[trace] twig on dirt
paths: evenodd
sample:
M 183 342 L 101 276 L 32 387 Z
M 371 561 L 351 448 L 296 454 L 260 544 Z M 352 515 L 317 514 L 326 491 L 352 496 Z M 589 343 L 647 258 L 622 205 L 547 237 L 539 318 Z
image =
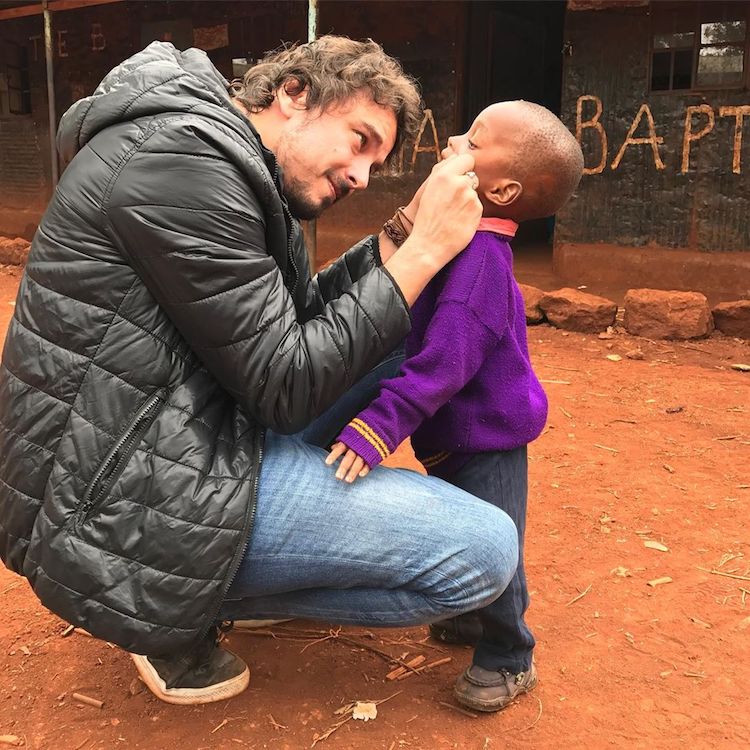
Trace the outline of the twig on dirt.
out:
M 93 735 L 91 735 L 88 737 L 76 746 L 73 750 L 80 750 L 91 740 Z
M 462 708 L 449 703 L 443 701 L 439 701 L 438 704 L 450 709 L 469 717 L 474 719 L 478 718 L 478 714 L 469 711 Z
M 609 451 L 615 454 L 619 453 L 618 449 L 611 448 L 600 444 L 594 444 L 594 448 L 595 447 L 608 451 Z
M 0 593 L 0 594 L 4 594 L 17 587 L 21 585 L 22 581 L 15 581 L 9 585 L 4 588 Z
M 699 566 L 696 566 L 699 570 L 713 574 L 739 580 L 750 581 L 750 576 L 728 573 L 714 569 L 706 569 Z
M 348 717 L 339 722 L 335 724 L 323 733 L 324 734 L 318 735 L 319 734 L 314 735 L 312 744 L 310 748 L 314 748 L 317 743 L 323 741 L 329 737 L 342 726 L 348 722 L 352 720 L 353 716 L 349 715 Z
M 288 726 L 283 725 L 277 722 L 272 715 L 269 712 L 268 717 L 270 719 L 271 723 L 275 729 L 280 729 L 287 730 Z
M 386 679 L 390 681 L 395 680 L 403 676 L 411 674 L 406 667 L 410 668 L 415 672 L 417 667 L 422 664 L 427 658 L 421 654 L 414 657 L 405 663 L 406 666 L 400 666 L 394 669 L 386 675 Z
M 312 641 L 306 645 L 301 649 L 300 653 L 302 653 L 308 648 L 314 645 L 339 636 L 341 631 L 341 626 L 336 631 L 330 630 L 329 635 Z
M 741 602 L 743 606 L 745 605 L 746 597 L 750 592 L 750 591 L 742 587 L 738 587 L 742 593 L 741 600 Z
M 489 746 L 490 739 L 489 737 L 485 737 L 484 745 L 483 746 L 483 750 L 488 750 Z
M 527 731 L 537 724 L 541 717 L 543 708 L 541 699 L 537 696 L 535 696 L 539 703 L 539 712 L 536 718 L 531 724 L 524 728 L 520 730 L 522 732 Z
M 684 676 L 705 679 L 706 675 L 704 673 L 684 672 Z
M 571 605 L 579 600 L 585 596 L 592 588 L 592 583 L 587 588 L 572 599 L 565 605 L 566 607 Z
M 715 441 L 727 441 L 737 439 L 737 438 L 741 438 L 743 436 L 740 434 L 733 434 L 735 435 L 730 435 L 722 436 L 714 438 Z
M 561 412 L 568 418 L 572 420 L 575 418 L 566 410 L 562 407 L 559 407 Z
M 452 657 L 445 657 L 415 669 L 415 673 L 421 673 L 428 670 L 433 668 L 439 666 L 446 664 L 452 661 Z M 400 681 L 407 678 L 411 676 L 411 672 L 404 672 L 400 674 L 394 679 Z
M 396 663 L 404 667 L 409 671 L 416 671 L 403 660 L 393 656 L 384 651 L 378 649 L 346 636 L 338 636 L 336 640 L 344 642 L 359 648 L 362 648 L 371 651 L 387 661 L 392 663 Z
M 576 368 L 566 367 L 559 365 L 548 363 L 544 363 L 545 365 L 554 369 L 564 370 L 565 371 L 580 372 L 580 369 Z
M 605 423 L 608 425 L 616 423 L 638 424 L 636 420 L 622 419 L 615 419 Z
M 545 384 L 552 384 L 571 385 L 570 381 L 561 380 L 547 379 L 540 379 L 539 382 Z
M 228 724 L 228 719 L 224 718 L 221 723 L 217 725 L 214 729 L 212 729 L 210 733 L 212 734 L 216 732 Z
M 337 635 L 333 638 L 329 630 L 329 635 L 325 636 L 323 631 L 294 631 L 284 630 L 275 632 L 270 630 L 258 629 L 251 629 L 253 630 L 242 631 L 243 635 L 253 636 L 270 637 L 279 640 L 304 641 L 313 638 L 317 640 L 332 640 L 344 643 L 366 650 L 371 651 L 390 663 L 396 663 L 409 669 L 401 659 L 381 650 L 357 640 L 344 635 Z
M 101 709 L 105 703 L 103 701 L 80 693 L 74 692 L 71 697 L 78 702 L 97 708 Z
M 75 630 L 75 626 L 71 624 L 69 624 L 60 635 L 64 638 L 69 636 Z

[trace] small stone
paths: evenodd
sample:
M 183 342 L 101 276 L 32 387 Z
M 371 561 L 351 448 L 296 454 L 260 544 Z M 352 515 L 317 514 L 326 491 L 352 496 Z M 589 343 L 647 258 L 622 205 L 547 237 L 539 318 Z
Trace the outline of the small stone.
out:
M 626 352 L 625 356 L 632 360 L 644 360 L 645 356 L 641 349 L 634 349 Z

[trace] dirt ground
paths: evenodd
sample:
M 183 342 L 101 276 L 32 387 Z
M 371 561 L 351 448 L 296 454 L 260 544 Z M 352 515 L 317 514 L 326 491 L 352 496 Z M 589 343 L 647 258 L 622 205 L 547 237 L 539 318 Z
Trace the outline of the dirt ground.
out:
M 610 340 L 540 326 L 528 329 L 534 363 L 551 399 L 548 427 L 530 450 L 530 504 L 527 537 L 527 565 L 532 601 L 528 619 L 537 637 L 538 688 L 499 715 L 479 716 L 458 712 L 451 699 L 451 681 L 470 659 L 470 650 L 431 643 L 423 629 L 372 631 L 299 621 L 255 633 L 232 632 L 229 645 L 252 665 L 251 688 L 230 702 L 198 707 L 170 707 L 145 693 L 125 652 L 77 633 L 65 636 L 66 624 L 40 607 L 24 580 L 0 569 L 0 749 L 15 736 L 22 747 L 58 750 L 141 748 L 164 750 L 297 749 L 348 749 L 414 750 L 520 748 L 750 748 L 750 536 L 746 521 L 750 504 L 750 374 L 730 369 L 733 363 L 750 363 L 750 344 L 715 334 L 708 340 L 687 343 L 647 341 L 616 332 Z M 386 681 L 394 658 L 421 655 L 429 663 L 450 657 L 451 661 L 400 681 Z M 5 333 L 20 272 L 5 268 L 0 271 L 0 331 Z M 381 701 L 376 719 L 366 723 L 335 712 L 356 700 Z M 101 709 L 79 703 L 71 695 L 76 692 L 104 701 Z M 406 446 L 394 458 L 402 465 L 415 465 Z M 640 349 L 642 360 L 624 356 Z

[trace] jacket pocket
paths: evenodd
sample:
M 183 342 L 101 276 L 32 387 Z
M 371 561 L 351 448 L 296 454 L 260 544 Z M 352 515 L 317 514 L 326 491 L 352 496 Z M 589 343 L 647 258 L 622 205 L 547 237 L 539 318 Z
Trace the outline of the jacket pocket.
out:
M 74 515 L 74 525 L 80 525 L 87 520 L 103 498 L 107 495 L 114 484 L 135 452 L 141 440 L 160 412 L 166 401 L 167 389 L 160 389 L 147 399 L 130 424 L 107 454 L 91 480 Z

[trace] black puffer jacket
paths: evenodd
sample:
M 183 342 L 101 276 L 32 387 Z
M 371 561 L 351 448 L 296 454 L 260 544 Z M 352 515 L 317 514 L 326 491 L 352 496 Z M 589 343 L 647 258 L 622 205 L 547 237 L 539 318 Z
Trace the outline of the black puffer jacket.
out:
M 195 642 L 212 622 L 239 563 L 252 525 L 264 427 L 286 433 L 298 431 L 395 346 L 409 330 L 409 312 L 392 280 L 376 263 L 373 237 L 364 241 L 312 281 L 300 231 L 280 195 L 278 168 L 244 117 L 231 106 L 223 79 L 201 51 L 178 52 L 170 45 L 156 42 L 112 71 L 92 96 L 77 103 L 62 118 L 58 147 L 69 164 L 35 237 L 6 342 L 0 374 L 0 556 L 11 569 L 26 576 L 44 605 L 64 618 L 132 651 L 154 655 L 171 653 Z

